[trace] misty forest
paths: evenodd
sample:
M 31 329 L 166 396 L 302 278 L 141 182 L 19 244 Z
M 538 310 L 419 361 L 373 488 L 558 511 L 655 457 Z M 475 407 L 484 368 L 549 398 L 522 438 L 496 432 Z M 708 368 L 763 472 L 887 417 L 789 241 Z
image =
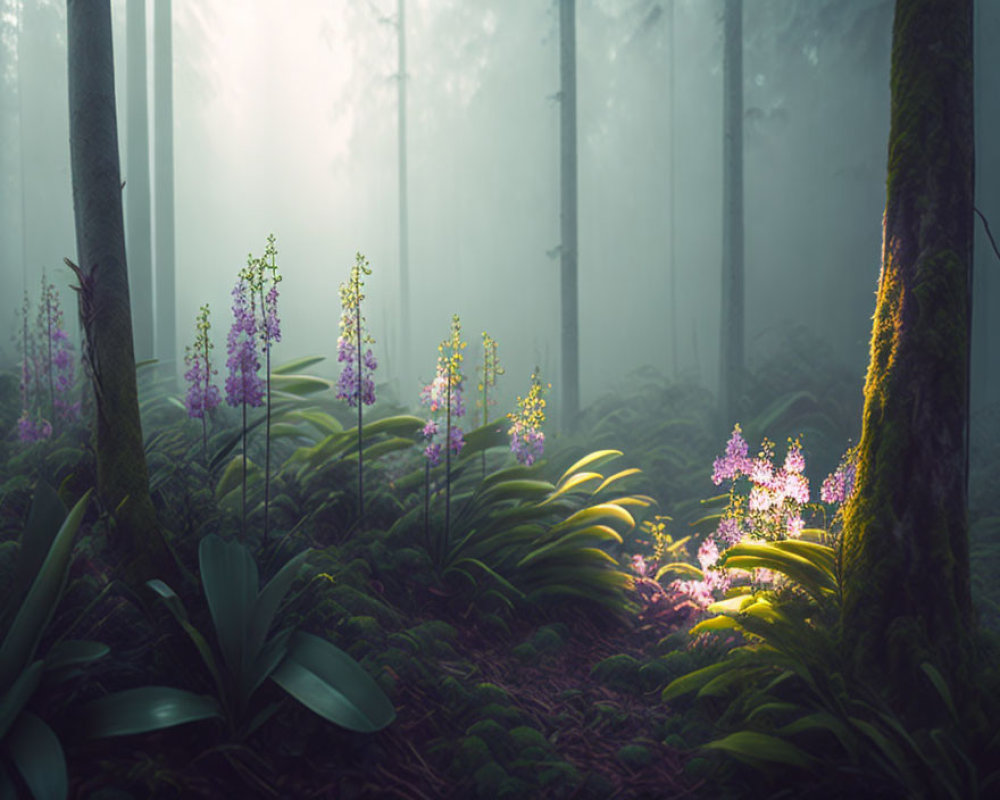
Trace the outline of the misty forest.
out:
M 1000 3 L 995 0 L 78 0 L 0 1 L 0 800 L 195 798 L 983 798 L 1000 796 L 1000 385 L 1000 248 Z

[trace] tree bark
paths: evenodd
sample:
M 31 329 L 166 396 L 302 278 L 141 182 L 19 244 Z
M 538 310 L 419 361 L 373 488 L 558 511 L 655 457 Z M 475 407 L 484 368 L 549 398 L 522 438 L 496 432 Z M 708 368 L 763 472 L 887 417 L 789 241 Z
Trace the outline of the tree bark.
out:
M 726 0 L 724 16 L 723 111 L 723 212 L 719 401 L 722 431 L 728 431 L 739 418 L 744 362 L 744 256 L 743 151 L 742 0 Z
M 408 386 L 413 376 L 410 372 L 411 354 L 410 344 L 411 338 L 411 301 L 409 284 L 408 189 L 407 148 L 406 36 L 405 13 L 405 0 L 398 0 L 398 108 L 398 182 L 399 264 L 400 332 L 398 337 L 397 360 L 401 386 Z
M 844 592 L 843 631 L 860 673 L 883 679 L 917 715 L 929 689 L 918 665 L 929 658 L 961 693 L 969 684 L 967 669 L 972 619 L 967 514 L 968 436 L 974 158 L 973 117 L 972 0 L 897 0 L 892 43 L 890 136 L 882 263 L 866 381 L 856 489 L 844 512 L 843 551 Z
M 561 100 L 560 104 L 561 204 L 561 360 L 562 367 L 561 406 L 561 428 L 568 432 L 574 430 L 579 410 L 578 270 L 577 185 L 576 75 L 575 38 L 575 0 L 560 0 L 560 48 Z
M 156 0 L 154 14 L 154 78 L 155 252 L 156 313 L 155 354 L 163 367 L 160 374 L 175 382 L 178 370 L 176 347 L 174 179 L 173 139 L 172 36 L 172 0 Z
M 174 563 L 162 537 L 150 497 L 138 406 L 126 258 L 125 253 L 114 85 L 110 0 L 67 0 L 70 148 L 80 285 L 80 307 L 96 403 L 95 422 L 98 496 L 115 521 L 111 545 L 124 556 L 124 575 L 133 585 L 147 578 L 174 576 Z
M 150 201 L 149 142 L 147 96 L 147 74 L 145 0 L 127 0 L 126 78 L 127 106 L 127 153 L 125 198 L 127 205 L 127 233 L 126 238 L 131 286 L 135 354 L 141 361 L 154 357 L 154 320 Z

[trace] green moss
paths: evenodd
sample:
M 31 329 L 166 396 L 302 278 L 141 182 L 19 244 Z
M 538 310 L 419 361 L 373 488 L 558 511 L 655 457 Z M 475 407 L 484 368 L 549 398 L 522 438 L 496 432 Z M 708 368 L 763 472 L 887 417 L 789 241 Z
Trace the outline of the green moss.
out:
M 510 734 L 511 740 L 515 750 L 520 753 L 527 748 L 532 747 L 539 747 L 546 751 L 550 750 L 551 747 L 547 739 L 537 730 L 528 726 L 519 726 L 511 729 Z
M 494 703 L 505 703 L 510 702 L 511 698 L 508 692 L 495 684 L 487 682 L 481 682 L 476 685 L 474 690 L 477 701 L 485 704 Z
M 539 653 L 548 654 L 556 653 L 563 649 L 569 638 L 569 628 L 563 623 L 554 623 L 540 627 L 530 639 L 531 644 Z
M 591 670 L 590 676 L 607 687 L 625 693 L 635 693 L 639 692 L 641 662 L 627 654 L 617 654 L 597 663 Z
M 630 744 L 619 748 L 616 754 L 616 759 L 628 768 L 637 770 L 649 765 L 653 759 L 653 752 L 646 746 L 638 744 Z
M 381 641 L 384 636 L 382 629 L 378 622 L 374 617 L 362 615 L 360 616 L 351 616 L 341 627 L 341 634 L 346 638 L 350 640 L 356 640 L 363 639 L 370 642 L 375 641 Z
M 537 662 L 538 658 L 538 653 L 534 646 L 529 642 L 524 642 L 514 647 L 511 652 L 515 657 L 524 662 L 531 663 Z
M 522 720 L 523 715 L 520 711 L 511 706 L 498 703 L 489 703 L 478 710 L 479 717 L 495 720 L 508 725 L 515 725 Z
M 331 600 L 348 610 L 351 614 L 368 616 L 376 618 L 382 626 L 391 628 L 399 626 L 400 620 L 399 614 L 384 603 L 352 586 L 338 582 L 335 576 L 335 581 L 324 594 L 324 603 Z
M 544 788 L 558 788 L 574 786 L 580 782 L 580 776 L 578 770 L 571 764 L 565 761 L 554 761 L 545 764 L 538 773 L 537 784 Z
M 472 736 L 477 736 L 486 742 L 494 756 L 500 760 L 505 760 L 512 755 L 512 738 L 506 729 L 493 719 L 484 719 L 475 723 L 467 729 L 466 734 Z
M 489 748 L 484 740 L 476 736 L 467 736 L 460 739 L 454 750 L 454 755 L 449 768 L 450 772 L 458 776 L 465 776 L 473 774 L 482 766 L 493 761 Z

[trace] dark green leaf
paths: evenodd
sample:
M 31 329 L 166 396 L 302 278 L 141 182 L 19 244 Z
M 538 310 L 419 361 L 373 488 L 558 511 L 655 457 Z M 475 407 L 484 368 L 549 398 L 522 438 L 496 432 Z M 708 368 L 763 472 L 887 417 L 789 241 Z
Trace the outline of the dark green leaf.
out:
M 217 701 L 213 698 L 166 686 L 147 686 L 122 691 L 101 698 L 86 705 L 80 712 L 85 735 L 89 738 L 100 738 L 142 733 L 214 717 L 223 717 Z

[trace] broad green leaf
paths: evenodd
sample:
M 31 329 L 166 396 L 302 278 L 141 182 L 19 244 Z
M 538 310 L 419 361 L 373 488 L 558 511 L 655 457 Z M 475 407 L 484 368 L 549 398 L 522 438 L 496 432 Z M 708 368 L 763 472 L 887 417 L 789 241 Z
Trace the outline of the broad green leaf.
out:
M 398 436 L 412 436 L 424 427 L 426 420 L 410 415 L 399 415 L 381 419 L 364 425 L 362 429 L 362 437 L 366 438 L 383 433 Z M 356 438 L 357 429 L 352 429 Z
M 306 549 L 289 560 L 282 567 L 271 579 L 256 598 L 253 607 L 247 646 L 247 657 L 251 660 L 256 659 L 272 623 L 276 612 L 310 553 L 312 549 Z
M 237 542 L 227 542 L 213 534 L 209 534 L 199 543 L 199 564 L 202 583 L 223 656 L 232 674 L 240 675 L 244 668 L 245 648 L 251 622 L 251 617 L 258 591 L 258 572 L 256 564 L 246 547 Z
M 20 773 L 35 800 L 64 800 L 68 795 L 68 780 L 65 757 L 58 738 L 49 726 L 33 713 L 25 711 L 18 718 L 6 737 L 5 743 L 8 754 Z
M 292 637 L 287 657 L 272 674 L 272 679 L 288 693 L 308 708 L 331 722 L 347 729 L 362 732 L 375 732 L 385 727 L 395 719 L 396 714 L 391 702 L 364 669 L 346 653 L 329 642 L 298 630 Z
M 47 554 L 0 647 L 0 687 L 10 686 L 14 678 L 32 659 L 38 643 L 54 611 L 64 585 L 74 538 L 84 514 L 91 493 L 89 489 L 72 508 L 52 542 Z
M 67 510 L 57 493 L 47 482 L 39 481 L 34 492 L 26 526 L 21 538 L 21 548 L 16 567 L 12 597 L 17 598 L 36 575 L 43 562 L 53 540 L 66 517 Z
M 739 757 L 743 757 L 752 761 L 769 761 L 804 768 L 810 768 L 815 760 L 801 749 L 782 739 L 762 733 L 749 731 L 740 731 L 704 745 L 705 748 L 722 750 Z
M 79 713 L 83 729 L 87 738 L 99 738 L 137 734 L 172 727 L 186 723 L 215 717 L 222 718 L 222 711 L 214 698 L 167 686 L 145 686 L 108 695 L 84 706 Z
M 4 738 L 40 684 L 44 668 L 43 660 L 37 660 L 20 673 L 11 686 L 0 690 L 0 742 Z
M 63 640 L 54 645 L 48 652 L 44 660 L 46 670 L 50 671 L 87 663 L 98 660 L 109 654 L 111 648 L 100 642 L 81 640 Z
M 277 366 L 272 366 L 271 372 L 272 376 L 296 373 L 320 362 L 325 360 L 325 356 L 320 356 L 307 356 L 289 361 Z
M 579 551 L 584 543 L 591 544 L 597 541 L 609 541 L 621 544 L 623 540 L 615 530 L 605 525 L 592 525 L 580 530 L 570 532 L 529 552 L 518 561 L 517 565 L 519 569 L 546 558 L 560 558 L 564 556 L 572 557 L 575 552 Z M 612 559 L 612 563 L 618 564 Z
M 301 374 L 276 374 L 272 373 L 271 380 L 272 390 L 297 397 L 302 397 L 333 388 L 331 381 L 314 376 Z

